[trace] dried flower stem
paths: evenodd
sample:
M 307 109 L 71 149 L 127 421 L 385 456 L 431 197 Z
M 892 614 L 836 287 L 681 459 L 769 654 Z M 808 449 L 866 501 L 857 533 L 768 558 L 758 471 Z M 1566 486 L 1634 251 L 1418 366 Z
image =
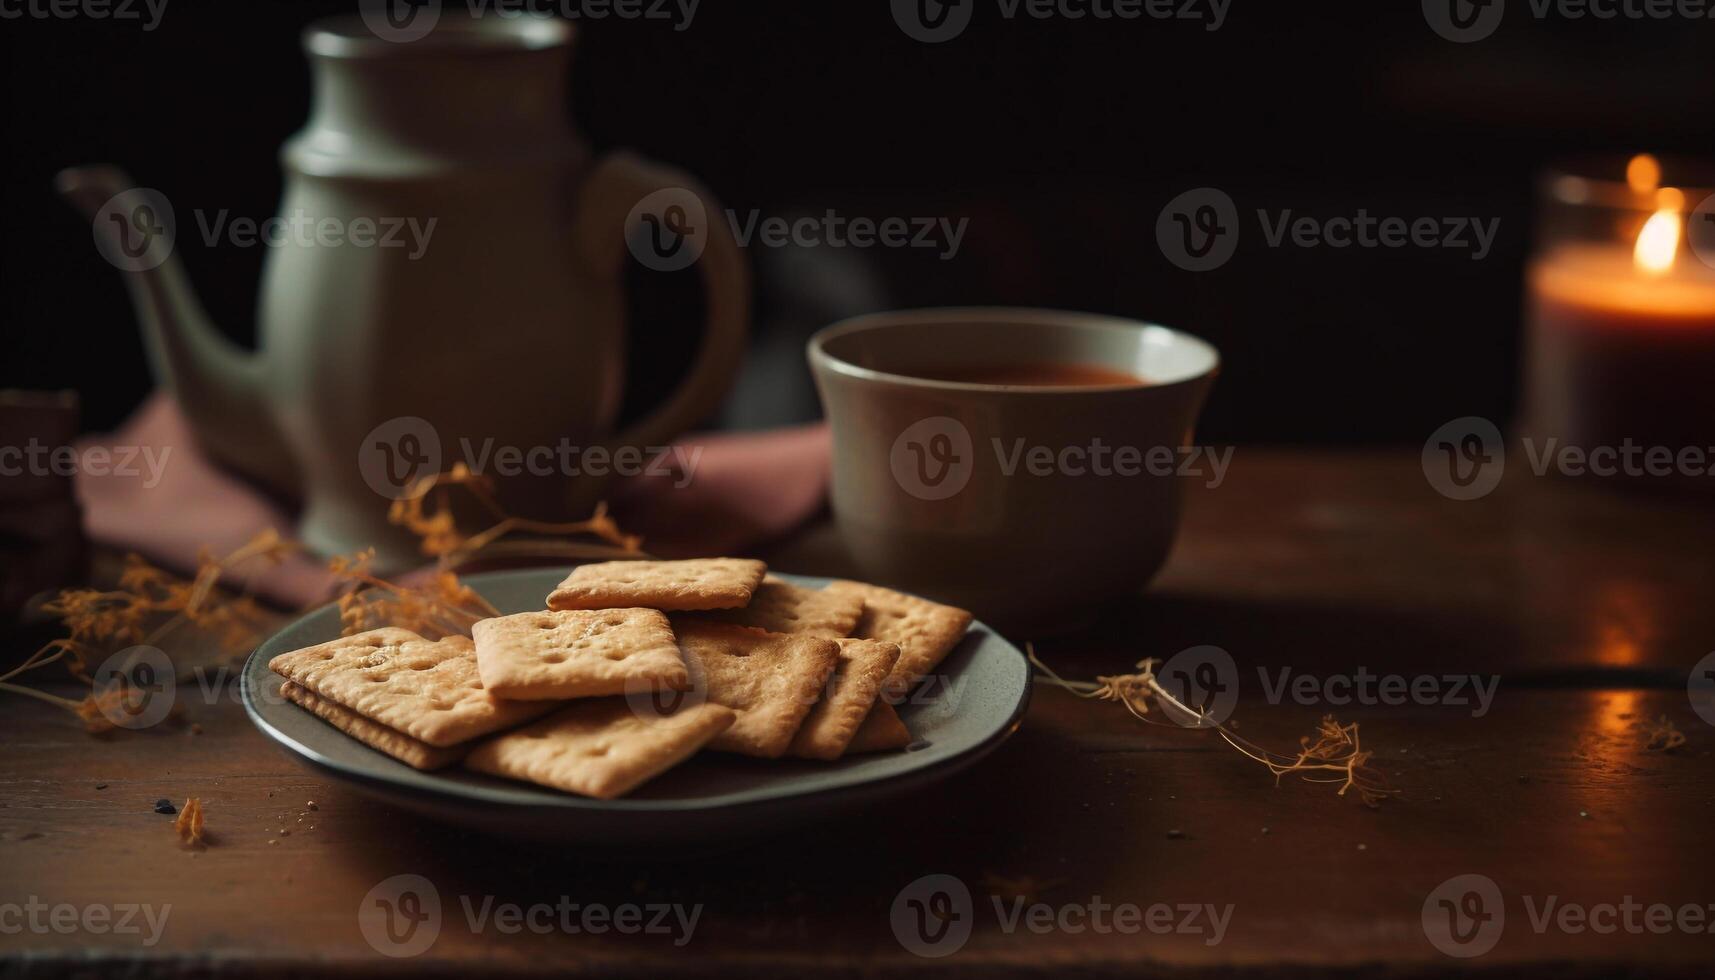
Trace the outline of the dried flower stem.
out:
M 1095 682 L 1066 680 L 1037 658 L 1032 644 L 1025 645 L 1029 661 L 1042 675 L 1037 681 L 1066 690 L 1082 698 L 1119 702 L 1138 720 L 1169 727 L 1213 729 L 1227 743 L 1243 755 L 1267 767 L 1277 780 L 1289 773 L 1298 773 L 1308 782 L 1339 783 L 1338 796 L 1354 789 L 1365 804 L 1373 806 L 1395 792 L 1378 783 L 1366 766 L 1373 753 L 1361 749 L 1358 723 L 1341 726 L 1330 714 L 1322 719 L 1314 743 L 1308 736 L 1301 738 L 1299 752 L 1293 757 L 1273 753 L 1241 737 L 1201 709 L 1188 706 L 1159 684 L 1155 676 L 1155 658 L 1139 660 L 1135 674 L 1099 676 Z M 1151 698 L 1168 714 L 1184 719 L 1171 724 L 1148 717 Z M 1308 772 L 1338 773 L 1338 778 L 1322 779 L 1301 775 Z

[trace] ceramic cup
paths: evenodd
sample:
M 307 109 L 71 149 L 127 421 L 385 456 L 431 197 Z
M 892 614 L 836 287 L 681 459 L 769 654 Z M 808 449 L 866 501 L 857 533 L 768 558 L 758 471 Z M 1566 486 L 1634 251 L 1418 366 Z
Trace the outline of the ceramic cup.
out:
M 1166 327 L 1106 316 L 1041 310 L 964 308 L 892 312 L 851 319 L 826 328 L 809 340 L 808 355 L 834 439 L 832 505 L 840 531 L 858 567 L 870 580 L 954 602 L 992 622 L 1021 627 L 1064 626 L 1107 600 L 1139 591 L 1163 565 L 1175 535 L 1186 476 L 1180 473 L 1194 424 L 1220 364 L 1216 349 L 1195 337 Z M 932 380 L 924 374 L 1044 363 L 1077 364 L 1116 370 L 1145 380 L 1097 386 L 1024 386 Z

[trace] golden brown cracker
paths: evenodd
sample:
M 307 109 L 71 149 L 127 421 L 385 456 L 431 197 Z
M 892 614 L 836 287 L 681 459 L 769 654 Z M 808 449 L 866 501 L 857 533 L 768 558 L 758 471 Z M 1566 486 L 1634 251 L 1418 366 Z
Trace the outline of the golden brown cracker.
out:
M 714 558 L 676 561 L 610 561 L 579 566 L 548 595 L 547 606 L 554 610 L 642 607 L 673 611 L 738 608 L 748 605 L 767 568 L 761 560 Z
M 670 715 L 635 712 L 623 697 L 585 699 L 519 730 L 501 735 L 477 745 L 464 762 L 469 769 L 602 799 L 618 798 L 686 759 L 735 722 L 736 714 L 730 709 L 711 703 L 696 704 Z
M 832 640 L 804 635 L 778 634 L 741 626 L 688 619 L 678 625 L 678 641 L 692 674 L 692 687 L 709 701 L 734 709 L 739 719 L 709 745 L 714 749 L 775 759 L 786 752 L 803 721 L 817 701 L 838 660 L 838 645 Z
M 882 700 L 877 700 L 847 745 L 845 756 L 902 749 L 911 743 L 912 735 L 893 706 Z
M 797 757 L 831 760 L 839 758 L 875 704 L 883 680 L 887 677 L 899 655 L 897 644 L 878 640 L 840 639 L 839 662 L 827 689 L 801 725 L 790 747 L 790 754 Z
M 657 610 L 616 608 L 600 610 L 547 610 L 481 620 L 472 629 L 482 686 L 497 697 L 530 700 L 579 698 L 663 689 L 678 690 L 689 686 L 688 673 L 666 616 Z
M 281 688 L 282 695 L 350 737 L 419 770 L 435 770 L 457 763 L 466 753 L 468 746 L 436 747 L 362 716 L 349 709 L 319 697 L 310 691 L 291 681 L 284 681 Z
M 552 710 L 552 703 L 500 700 L 484 689 L 479 678 L 473 643 L 468 637 L 452 636 L 434 642 L 403 629 L 388 626 L 280 655 L 270 660 L 270 669 L 323 698 L 435 747 L 446 747 L 518 724 Z
M 874 585 L 837 579 L 826 590 L 864 598 L 865 613 L 853 632 L 854 636 L 897 643 L 902 653 L 884 684 L 884 693 L 893 696 L 902 695 L 914 683 L 932 671 L 961 640 L 973 618 L 968 611 Z
M 864 606 L 861 597 L 818 589 L 804 588 L 770 576 L 765 579 L 747 606 L 739 609 L 698 613 L 704 618 L 758 628 L 777 633 L 804 634 L 833 638 L 848 637 L 861 619 Z

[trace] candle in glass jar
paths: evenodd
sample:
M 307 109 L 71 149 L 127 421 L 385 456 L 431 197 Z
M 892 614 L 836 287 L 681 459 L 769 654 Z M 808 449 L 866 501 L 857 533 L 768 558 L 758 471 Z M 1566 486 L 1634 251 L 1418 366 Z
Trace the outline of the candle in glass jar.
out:
M 1676 453 L 1685 447 L 1715 448 L 1715 269 L 1683 247 L 1683 195 L 1666 187 L 1633 239 L 1557 241 L 1533 260 L 1529 272 L 1529 430 L 1537 440 L 1557 439 L 1559 448 L 1573 447 L 1587 453 L 1599 448 L 1662 447 Z

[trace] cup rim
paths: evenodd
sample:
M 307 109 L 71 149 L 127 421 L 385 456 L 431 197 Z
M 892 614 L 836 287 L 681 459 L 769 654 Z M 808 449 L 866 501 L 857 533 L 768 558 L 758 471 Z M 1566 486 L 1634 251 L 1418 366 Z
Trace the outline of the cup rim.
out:
M 935 307 L 887 311 L 856 316 L 835 322 L 812 335 L 806 345 L 812 364 L 851 378 L 923 389 L 1050 396 L 1077 393 L 1105 393 L 1167 389 L 1200 382 L 1217 375 L 1222 367 L 1221 355 L 1214 345 L 1190 333 L 1153 322 L 1112 315 L 1041 308 L 972 306 L 968 307 Z M 1134 383 L 1091 385 L 1018 385 L 938 380 L 868 368 L 849 362 L 827 351 L 827 343 L 853 333 L 905 323 L 932 324 L 979 320 L 1091 329 L 1160 332 L 1207 354 L 1209 367 L 1190 375 L 1168 381 L 1140 380 Z

